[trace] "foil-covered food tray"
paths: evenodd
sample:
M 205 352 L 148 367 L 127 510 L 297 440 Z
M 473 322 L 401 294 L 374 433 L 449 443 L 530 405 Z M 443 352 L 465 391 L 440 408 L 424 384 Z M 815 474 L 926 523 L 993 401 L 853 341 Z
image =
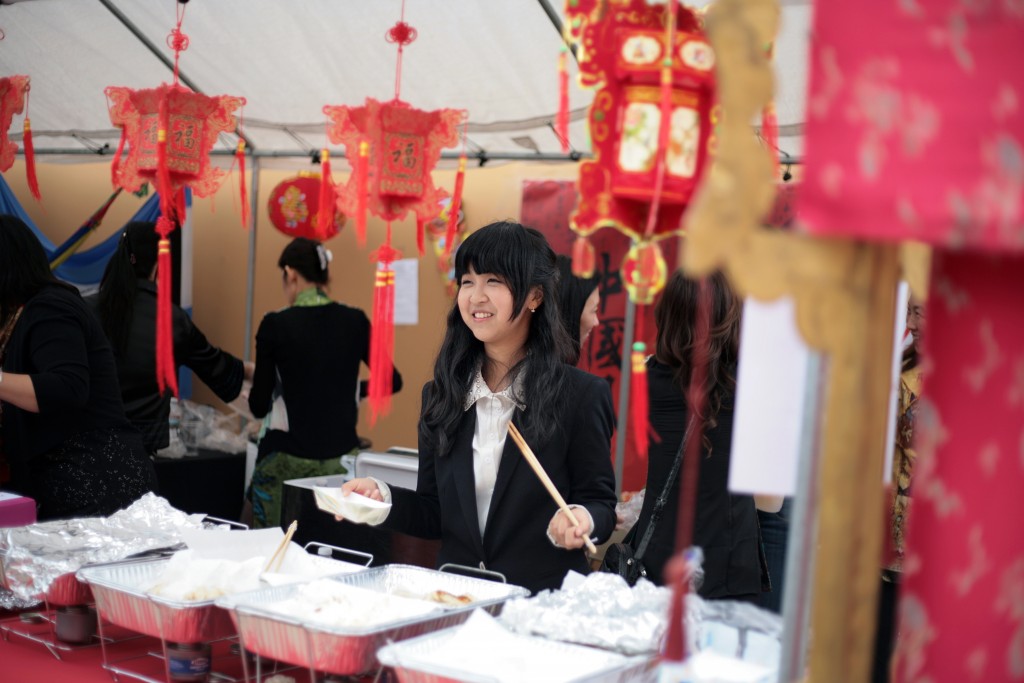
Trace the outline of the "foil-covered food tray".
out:
M 236 630 L 231 618 L 222 608 L 216 606 L 214 599 L 192 601 L 167 599 L 147 593 L 144 587 L 151 585 L 159 578 L 169 562 L 169 557 L 155 560 L 85 567 L 79 570 L 77 577 L 91 587 L 98 611 L 108 621 L 133 631 L 172 642 L 185 643 L 205 642 L 235 635 Z M 363 570 L 362 566 L 311 555 L 308 561 L 337 568 L 338 573 Z
M 267 608 L 272 604 L 292 597 L 300 587 L 296 584 L 220 598 L 216 604 L 227 609 L 236 625 L 240 639 L 247 650 L 275 660 L 330 674 L 353 675 L 372 671 L 378 667 L 377 652 L 380 646 L 463 623 L 474 609 L 480 608 L 497 615 L 507 600 L 530 594 L 521 587 L 406 565 L 386 565 L 355 574 L 330 578 L 345 585 L 403 597 L 426 596 L 436 591 L 474 598 L 467 604 L 404 620 L 382 623 L 360 628 L 323 625 L 312 620 L 290 617 Z
M 400 683 L 522 683 L 540 680 L 556 683 L 652 683 L 657 679 L 656 656 L 631 656 L 533 636 L 507 633 L 497 638 L 491 631 L 480 631 L 478 641 L 468 640 L 459 631 L 478 621 L 384 646 L 378 653 L 380 664 L 394 669 Z M 474 648 L 467 653 L 467 646 Z

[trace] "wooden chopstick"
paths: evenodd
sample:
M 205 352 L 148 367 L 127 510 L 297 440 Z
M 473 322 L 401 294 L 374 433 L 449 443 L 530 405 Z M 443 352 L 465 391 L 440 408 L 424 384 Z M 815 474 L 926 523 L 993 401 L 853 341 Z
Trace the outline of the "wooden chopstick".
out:
M 264 572 L 270 572 L 273 566 L 275 571 L 279 569 L 287 552 L 288 546 L 297 528 L 297 520 L 294 520 L 289 526 L 284 537 L 265 567 Z M 276 568 L 274 566 L 276 559 Z
M 509 434 L 518 446 L 524 457 L 563 513 L 570 521 L 573 527 L 579 527 L 579 522 L 537 459 L 534 453 L 513 423 L 509 422 Z M 584 542 L 587 548 L 592 554 L 596 554 L 596 548 L 588 536 L 584 535 Z

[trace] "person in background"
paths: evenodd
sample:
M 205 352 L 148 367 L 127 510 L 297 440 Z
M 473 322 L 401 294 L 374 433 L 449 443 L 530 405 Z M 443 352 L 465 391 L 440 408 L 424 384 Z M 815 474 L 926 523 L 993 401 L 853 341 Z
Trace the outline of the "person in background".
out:
M 371 325 L 364 311 L 332 301 L 323 289 L 328 285 L 331 254 L 320 242 L 298 237 L 286 246 L 278 261 L 288 308 L 266 314 L 256 334 L 256 366 L 248 405 L 258 419 L 271 414 L 270 424 L 260 442 L 249 495 L 255 528 L 279 526 L 284 480 L 351 473 L 341 458 L 358 453 L 360 440 L 356 432 L 359 399 L 367 396 L 367 382 L 359 380 L 360 362 L 369 365 Z M 393 367 L 392 390 L 397 393 L 402 387 L 401 374 Z
M 0 441 L 11 472 L 10 488 L 36 500 L 39 520 L 89 516 L 107 516 L 128 505 L 155 487 L 155 473 L 140 436 L 125 417 L 113 354 L 101 326 L 76 289 L 52 276 L 44 250 L 35 235 L 18 217 L 0 215 Z
M 711 308 L 711 326 L 709 338 L 705 412 L 693 419 L 692 437 L 702 439 L 693 542 L 703 550 L 704 581 L 697 591 L 704 598 L 755 601 L 762 590 L 762 571 L 756 507 L 753 496 L 732 494 L 728 489 L 741 306 L 721 272 L 707 278 Z M 648 362 L 649 415 L 651 427 L 659 436 L 650 443 L 645 501 L 635 528 L 635 539 L 641 539 L 650 521 L 655 501 L 663 489 L 691 417 L 686 395 L 690 383 L 692 358 L 697 334 L 697 309 L 700 285 L 677 270 L 669 279 L 655 310 L 657 329 L 656 352 Z M 684 464 L 672 488 L 662 516 L 657 525 L 644 559 L 649 579 L 660 585 L 665 583 L 664 567 L 675 551 L 679 486 Z
M 597 275 L 587 278 L 578 277 L 572 273 L 572 259 L 563 255 L 557 255 L 557 262 L 559 277 L 558 299 L 563 323 L 568 333 L 571 349 L 566 362 L 572 365 L 577 365 L 580 359 L 583 345 L 589 335 L 600 323 L 598 316 L 600 301 L 600 295 L 598 287 L 599 279 Z
M 904 559 L 906 518 L 910 508 L 912 480 L 916 457 L 913 441 L 915 421 L 922 384 L 922 345 L 925 322 L 925 315 L 921 300 L 911 295 L 908 304 L 906 325 L 913 342 L 904 352 L 901 368 L 897 408 L 895 444 L 892 468 L 892 486 L 888 489 L 887 508 L 886 558 L 882 573 L 872 683 L 887 683 L 890 679 L 890 664 L 896 638 L 895 619 Z
M 615 419 L 607 382 L 564 363 L 568 341 L 556 303 L 557 273 L 555 255 L 541 233 L 513 222 L 498 222 L 481 228 L 466 239 L 455 256 L 458 295 L 448 316 L 445 338 L 435 362 L 433 380 L 424 386 L 419 431 L 419 471 L 416 491 L 393 487 L 371 478 L 354 479 L 341 487 L 345 494 L 354 492 L 393 504 L 380 526 L 424 538 L 442 540 L 437 564 L 454 563 L 503 573 L 509 582 L 534 591 L 558 588 L 569 569 L 588 574 L 590 568 L 583 546 L 587 535 L 602 543 L 613 531 L 615 495 L 609 445 Z M 574 514 L 579 526 L 575 528 L 560 510 L 508 434 L 510 422 L 516 425 Z
M 158 235 L 153 222 L 132 222 L 127 225 L 104 273 L 98 294 L 90 299 L 114 351 L 122 397 L 128 418 L 142 434 L 146 451 L 152 455 L 169 445 L 170 393 L 160 393 L 156 377 L 156 325 L 157 305 L 156 288 Z M 188 367 L 223 401 L 230 402 L 239 395 L 244 379 L 252 379 L 252 366 L 211 344 L 184 310 L 174 304 L 172 314 L 174 356 L 176 365 Z
M 771 580 L 771 590 L 762 592 L 758 601 L 759 606 L 780 614 L 782 610 L 783 591 L 785 587 L 785 572 L 789 533 L 792 511 L 792 498 L 786 497 L 777 511 L 758 509 L 758 519 L 768 573 Z

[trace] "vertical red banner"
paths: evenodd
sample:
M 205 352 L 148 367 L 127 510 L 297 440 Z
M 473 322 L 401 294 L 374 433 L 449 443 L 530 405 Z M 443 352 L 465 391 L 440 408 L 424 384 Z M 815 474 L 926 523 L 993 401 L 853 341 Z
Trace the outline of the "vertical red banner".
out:
M 613 230 L 600 230 L 591 237 L 595 248 L 601 302 L 599 312 L 600 323 L 583 345 L 579 367 L 608 381 L 618 415 L 619 410 L 620 372 L 624 347 L 625 315 L 627 296 L 620 274 L 620 269 L 630 243 L 627 237 Z M 576 236 L 569 228 L 568 218 L 576 203 L 577 195 L 574 182 L 550 180 L 524 181 L 520 219 L 523 224 L 541 231 L 557 253 L 569 256 Z M 627 439 L 623 477 L 623 491 L 638 491 L 644 487 L 646 480 L 646 460 L 638 457 Z M 645 341 L 652 352 L 655 334 L 654 305 L 637 308 L 637 315 L 644 315 Z M 661 242 L 665 258 L 670 267 L 677 262 L 677 241 L 672 237 Z

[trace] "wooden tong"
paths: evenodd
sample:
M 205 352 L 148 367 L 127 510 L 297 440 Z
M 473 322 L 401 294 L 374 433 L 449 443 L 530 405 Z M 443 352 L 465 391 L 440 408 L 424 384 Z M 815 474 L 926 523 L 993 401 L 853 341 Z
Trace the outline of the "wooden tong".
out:
M 571 522 L 573 527 L 579 527 L 579 522 L 537 459 L 534 453 L 513 423 L 509 422 L 509 434 L 518 446 L 522 454 L 560 509 Z M 590 554 L 596 554 L 597 550 L 590 538 L 584 534 L 584 542 Z
M 277 571 L 283 562 L 291 539 L 297 528 L 297 520 L 293 520 L 286 532 L 284 537 L 264 569 L 264 572 Z

